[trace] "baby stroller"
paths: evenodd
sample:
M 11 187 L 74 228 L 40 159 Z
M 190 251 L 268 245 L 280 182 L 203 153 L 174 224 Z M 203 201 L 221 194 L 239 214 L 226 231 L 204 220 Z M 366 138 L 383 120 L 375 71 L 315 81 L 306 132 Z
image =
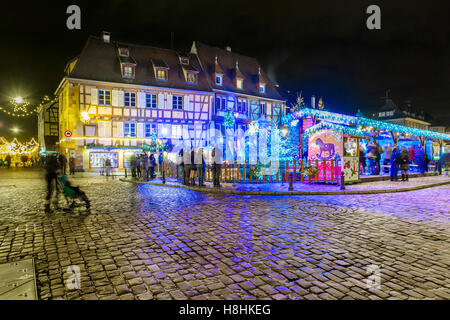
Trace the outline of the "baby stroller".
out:
M 78 187 L 73 186 L 65 175 L 62 175 L 57 178 L 58 187 L 62 194 L 63 194 L 66 201 L 69 205 L 69 210 L 70 210 L 76 207 L 80 207 L 82 205 L 78 202 L 81 201 L 85 204 L 87 211 L 90 211 L 90 202 L 88 198 L 84 192 Z

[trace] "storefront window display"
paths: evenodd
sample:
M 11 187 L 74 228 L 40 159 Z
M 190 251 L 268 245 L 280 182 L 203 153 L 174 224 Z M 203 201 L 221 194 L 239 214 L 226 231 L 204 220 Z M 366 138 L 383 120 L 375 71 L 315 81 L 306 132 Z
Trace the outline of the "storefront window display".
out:
M 114 169 L 118 167 L 118 154 L 115 152 L 90 152 L 89 156 L 89 160 L 90 168 L 100 168 L 104 166 L 104 162 L 108 157 L 111 161 L 111 165 Z

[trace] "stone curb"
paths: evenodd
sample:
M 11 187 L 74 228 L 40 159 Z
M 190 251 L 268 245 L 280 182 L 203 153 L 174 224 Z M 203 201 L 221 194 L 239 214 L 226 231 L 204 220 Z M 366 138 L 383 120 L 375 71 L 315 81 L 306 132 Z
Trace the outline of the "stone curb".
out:
M 175 185 L 138 181 L 120 178 L 120 181 L 138 184 L 144 184 L 167 187 L 191 190 L 206 193 L 230 194 L 239 195 L 264 195 L 269 196 L 292 195 L 332 195 L 355 194 L 372 194 L 393 193 L 413 191 L 428 188 L 449 184 L 450 184 L 450 180 L 443 182 L 418 186 L 407 188 L 390 189 L 370 190 L 365 191 L 363 190 L 335 191 L 316 191 L 306 192 L 284 191 L 275 192 L 263 191 L 252 191 L 232 190 L 207 187 L 196 187 L 180 185 Z

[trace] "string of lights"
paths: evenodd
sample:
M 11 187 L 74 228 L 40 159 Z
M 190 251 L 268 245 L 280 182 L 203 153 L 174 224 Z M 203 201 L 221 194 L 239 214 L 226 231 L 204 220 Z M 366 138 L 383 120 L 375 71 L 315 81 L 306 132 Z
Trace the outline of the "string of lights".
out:
M 57 98 L 50 99 L 48 96 L 44 96 L 39 104 L 30 110 L 31 103 L 25 100 L 21 97 L 17 97 L 10 99 L 8 108 L 0 106 L 0 111 L 1 111 L 10 116 L 17 117 L 27 117 L 40 112 L 45 104 L 50 103 L 56 102 Z
M 7 141 L 4 137 L 0 137 L 0 154 L 21 155 L 29 155 L 37 151 L 39 147 L 39 145 L 35 140 L 34 138 L 24 144 L 20 142 L 19 142 L 17 138 L 15 138 L 10 142 Z

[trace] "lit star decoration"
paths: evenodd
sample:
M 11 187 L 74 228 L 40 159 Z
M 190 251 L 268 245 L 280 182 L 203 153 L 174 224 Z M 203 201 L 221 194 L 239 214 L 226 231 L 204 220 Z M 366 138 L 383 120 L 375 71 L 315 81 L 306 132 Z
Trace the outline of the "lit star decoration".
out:
M 44 96 L 39 104 L 35 107 L 30 110 L 30 102 L 25 100 L 21 97 L 17 97 L 10 99 L 9 104 L 9 108 L 5 108 L 0 105 L 0 110 L 9 115 L 15 117 L 25 117 L 30 116 L 41 111 L 44 105 L 44 104 L 56 102 L 57 98 L 51 99 L 47 96 Z

